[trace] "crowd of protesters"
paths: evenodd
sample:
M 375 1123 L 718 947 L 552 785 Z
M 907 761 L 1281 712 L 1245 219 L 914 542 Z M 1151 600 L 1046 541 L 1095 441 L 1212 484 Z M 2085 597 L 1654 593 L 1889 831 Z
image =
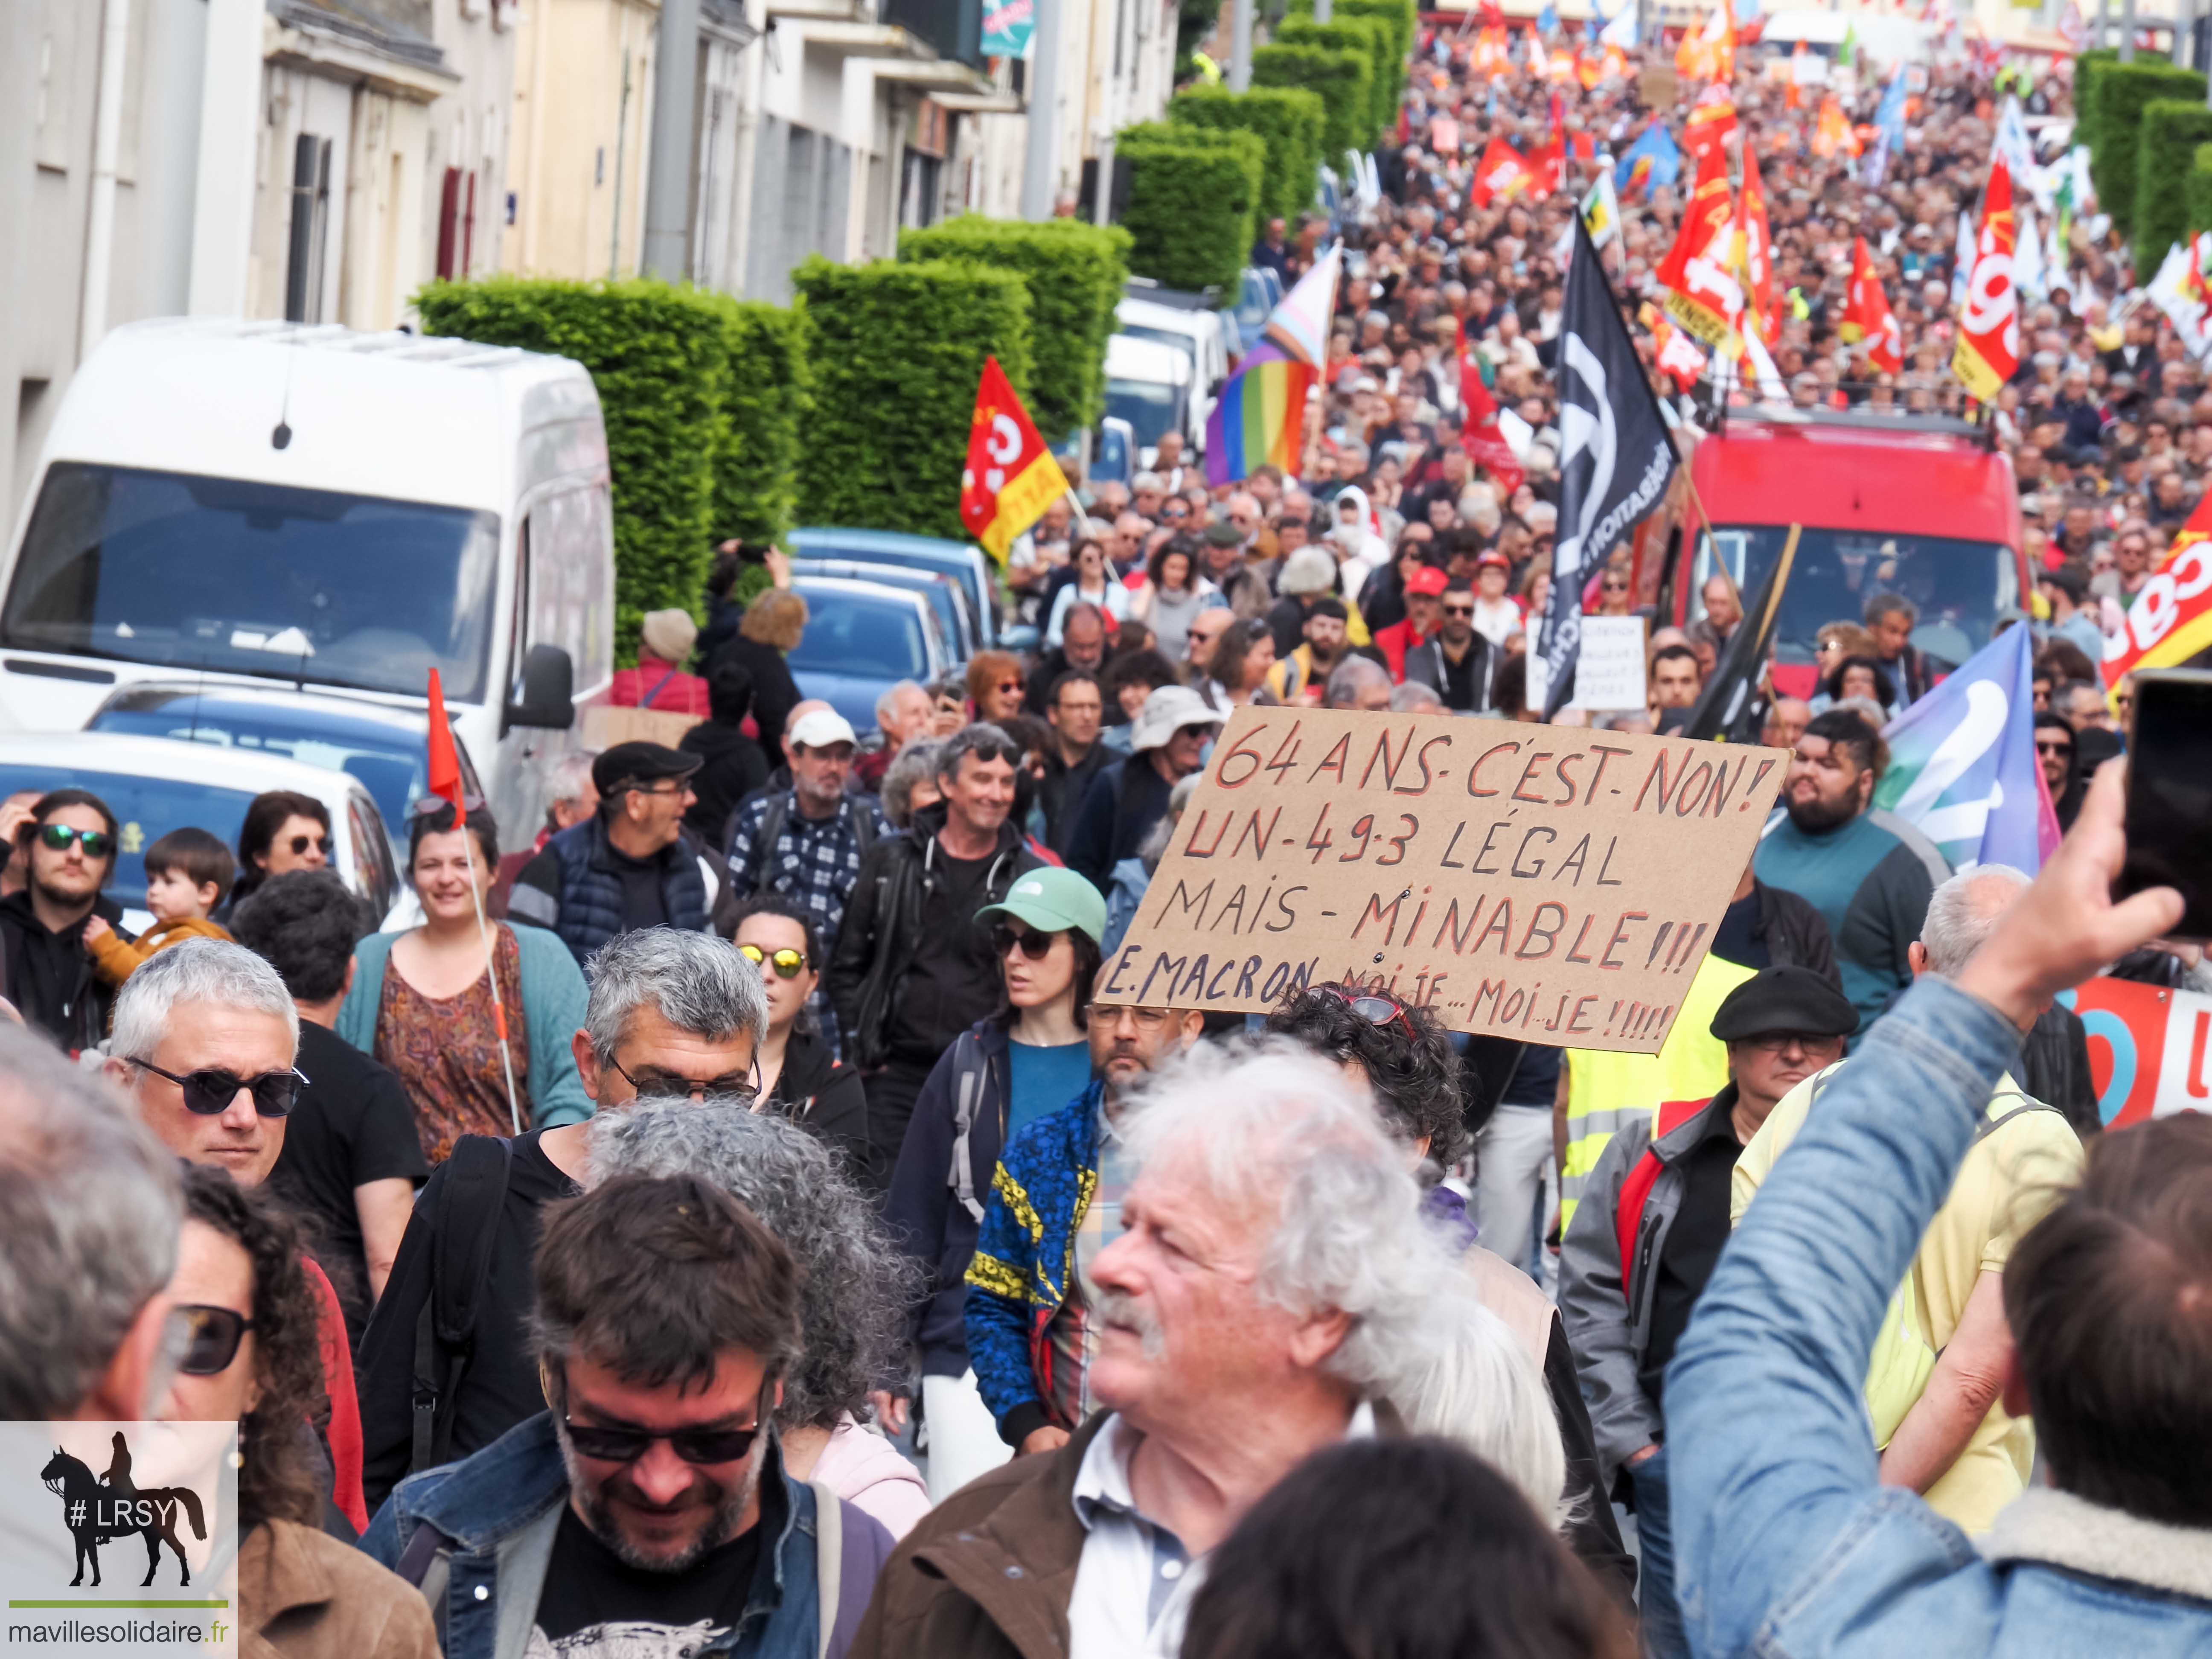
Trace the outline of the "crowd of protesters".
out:
M 2041 872 L 1965 871 L 1874 801 L 1887 720 L 1931 686 L 1910 601 L 1886 592 L 1821 629 L 1819 696 L 1766 697 L 1764 739 L 1791 751 L 1777 809 L 1656 1060 L 1452 1035 L 1425 1007 L 1358 983 L 1300 987 L 1255 1021 L 1092 1000 L 1224 721 L 1255 702 L 1536 720 L 1559 489 L 1560 245 L 1584 185 L 1639 130 L 1635 84 L 1477 73 L 1472 28 L 1425 33 L 1397 143 L 1356 219 L 1304 468 L 1214 486 L 1171 434 L 1136 477 L 1055 504 L 1007 560 L 1006 604 L 1040 644 L 885 692 L 866 738 L 784 665 L 807 619 L 783 572 L 740 605 L 738 549 L 717 562 L 707 628 L 657 611 L 621 699 L 697 718 L 679 747 L 633 741 L 556 764 L 543 830 L 433 799 L 398 835 L 420 920 L 381 933 L 332 868 L 329 810 L 307 795 L 262 797 L 234 842 L 179 828 L 144 848 L 150 928 L 134 937 L 106 892 L 121 831 L 106 802 L 63 780 L 0 811 L 0 1417 L 238 1419 L 241 1618 L 266 1650 L 495 1659 L 628 1653 L 1171 1656 L 2197 1650 L 2212 1637 L 2212 1117 L 2101 1133 L 2081 1024 L 2057 997 L 2098 971 L 2194 986 L 2204 972 L 2164 890 L 2115 904 L 2124 721 L 2097 678 L 2103 640 L 2203 488 L 2212 395 L 2091 213 L 2025 323 L 2022 373 L 1989 414 L 2018 480 L 2036 589 L 2006 622 L 2036 632 L 2036 749 L 2066 841 Z M 1886 173 L 1811 150 L 1812 111 L 1746 57 L 1736 101 L 1772 194 L 1782 375 L 1799 407 L 1954 413 L 1950 229 L 1979 185 L 1996 115 L 1987 73 L 1939 63 Z M 1689 628 L 1651 632 L 1644 709 L 1558 718 L 1638 732 L 1678 728 L 1744 620 L 1738 592 L 1716 578 Z M 1907 346 L 1902 374 L 1876 371 L 1840 329 L 1854 237 L 1875 247 Z M 1468 162 L 1495 136 L 1533 154 L 1558 135 L 1559 190 L 1470 206 Z M 1673 237 L 1679 192 L 1631 194 L 1610 268 L 1632 303 Z M 1510 425 L 1513 486 L 1462 435 L 1463 348 Z M 1318 256 L 1320 225 L 1271 224 L 1253 255 L 1294 278 Z M 1588 585 L 1591 615 L 1649 607 L 1627 562 L 1605 560 Z M 2039 110 L 2065 109 L 2063 77 L 2027 85 Z

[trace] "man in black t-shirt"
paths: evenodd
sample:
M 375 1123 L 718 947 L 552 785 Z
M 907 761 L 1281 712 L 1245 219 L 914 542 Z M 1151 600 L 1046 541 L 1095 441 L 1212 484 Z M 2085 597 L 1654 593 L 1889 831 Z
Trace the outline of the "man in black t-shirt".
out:
M 879 1522 L 786 1474 L 773 1424 L 786 1376 L 801 1357 L 800 1272 L 788 1249 L 726 1190 L 690 1176 L 616 1177 L 550 1214 L 535 1261 L 535 1355 L 550 1407 L 465 1461 L 410 1478 L 380 1512 L 362 1541 L 367 1553 L 419 1584 L 443 1556 L 441 1638 L 454 1659 L 514 1650 L 594 1659 L 713 1650 L 744 1658 L 818 1653 L 842 1659 L 891 1540 Z
M 335 872 L 314 869 L 274 877 L 239 906 L 231 924 L 234 937 L 276 968 L 299 1009 L 301 1026 L 297 1066 L 306 1079 L 289 1121 L 283 1149 L 269 1176 L 270 1187 L 314 1224 L 313 1252 L 339 1293 L 351 1342 L 357 1346 L 372 1306 L 382 1292 L 407 1224 L 416 1184 L 428 1176 L 410 1099 L 396 1074 L 339 1038 L 331 1028 L 352 978 L 354 945 L 372 924 Z

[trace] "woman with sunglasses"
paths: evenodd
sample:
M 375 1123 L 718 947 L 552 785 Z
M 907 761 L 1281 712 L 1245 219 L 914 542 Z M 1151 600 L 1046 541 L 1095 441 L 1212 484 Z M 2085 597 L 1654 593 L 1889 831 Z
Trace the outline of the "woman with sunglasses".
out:
M 848 1160 L 855 1173 L 866 1165 L 867 1142 L 864 1087 L 859 1072 L 842 1063 L 816 1030 L 806 1010 L 823 969 L 822 951 L 812 914 L 786 895 L 762 891 L 738 908 L 732 937 L 736 950 L 761 971 L 769 1007 L 769 1029 L 756 1054 L 761 1091 L 755 1108 L 795 1121 Z
M 977 1389 L 966 1345 L 964 1279 L 977 1242 L 977 1224 L 1004 1144 L 1022 1126 L 1065 1105 L 1090 1084 L 1087 1014 L 1105 926 L 1106 904 L 1095 886 L 1072 870 L 1048 866 L 1021 874 L 1001 902 L 978 910 L 975 925 L 990 929 L 1004 992 L 999 1010 L 961 1036 L 940 1059 L 919 1092 L 891 1182 L 886 1219 L 925 1272 L 927 1297 L 914 1323 L 921 1354 L 925 1415 L 930 1425 L 929 1486 L 933 1500 L 942 1498 L 1012 1455 Z M 879 1416 L 896 1422 L 899 1412 L 884 1395 L 878 1401 Z
M 434 1166 L 444 1161 L 463 1134 L 509 1135 L 524 1129 L 581 1121 L 593 1110 L 577 1070 L 570 1038 L 583 1024 L 587 994 L 582 974 L 559 937 L 543 929 L 491 922 L 489 963 L 477 909 L 488 898 L 498 864 L 496 823 L 481 801 L 469 799 L 464 831 L 450 802 L 434 797 L 418 803 L 410 817 L 407 872 L 422 908 L 423 921 L 413 929 L 364 937 L 356 947 L 355 975 L 337 1017 L 337 1034 L 398 1074 L 414 1103 L 424 1156 Z M 499 1027 L 503 1012 L 507 1059 L 502 1062 Z M 514 1092 L 511 1111 L 507 1082 L 510 1063 Z M 496 972 L 501 1006 L 495 1006 L 491 986 Z
M 238 1422 L 239 1621 L 252 1638 L 246 1647 L 302 1659 L 434 1659 L 440 1650 L 428 1606 L 414 1588 L 325 1530 L 327 1474 L 315 1425 L 328 1414 L 319 1352 L 316 1296 L 306 1274 L 298 1227 L 269 1198 L 239 1188 L 226 1171 L 188 1164 L 183 1170 L 185 1211 L 169 1294 L 174 1302 L 173 1330 L 183 1344 L 162 1416 L 171 1419 Z
M 1059 589 L 1049 612 L 1044 642 L 1047 649 L 1061 647 L 1067 613 L 1079 603 L 1090 603 L 1106 611 L 1115 625 L 1128 615 L 1130 592 L 1119 579 L 1109 560 L 1104 544 L 1094 537 L 1085 536 L 1078 540 L 1070 556 L 1071 577 Z
M 296 870 L 325 868 L 332 855 L 331 826 L 328 806 L 317 798 L 292 791 L 268 791 L 256 797 L 249 805 L 239 833 L 237 861 L 240 872 L 222 920 L 266 879 Z

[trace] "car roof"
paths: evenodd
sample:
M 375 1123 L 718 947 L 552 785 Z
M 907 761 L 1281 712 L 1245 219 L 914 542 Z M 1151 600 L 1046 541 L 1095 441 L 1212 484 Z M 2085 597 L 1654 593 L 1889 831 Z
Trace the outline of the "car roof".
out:
M 792 578 L 794 589 L 803 588 L 832 597 L 854 599 L 873 597 L 887 601 L 907 602 L 927 611 L 929 604 L 919 589 L 854 577 L 823 575 L 808 572 L 795 572 Z
M 137 734 L 78 731 L 61 732 L 12 732 L 0 738 L 0 760 L 15 765 L 51 763 L 60 787 L 74 775 L 100 772 L 235 789 L 255 793 L 283 789 L 307 794 L 336 806 L 348 801 L 356 789 L 367 797 L 366 788 L 349 775 L 262 751 Z
M 820 539 L 834 538 L 838 549 L 884 550 L 938 555 L 950 558 L 965 559 L 976 550 L 966 542 L 876 530 L 834 526 L 807 526 L 791 531 L 788 538 L 796 550 Z

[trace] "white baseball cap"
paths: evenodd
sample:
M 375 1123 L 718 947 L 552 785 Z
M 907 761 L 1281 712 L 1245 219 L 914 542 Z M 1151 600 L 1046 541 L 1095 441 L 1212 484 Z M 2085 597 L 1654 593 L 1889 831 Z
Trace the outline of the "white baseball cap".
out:
M 856 744 L 858 740 L 854 728 L 842 716 L 832 709 L 819 708 L 808 712 L 789 727 L 786 734 L 790 743 L 812 749 L 823 749 L 840 742 Z

